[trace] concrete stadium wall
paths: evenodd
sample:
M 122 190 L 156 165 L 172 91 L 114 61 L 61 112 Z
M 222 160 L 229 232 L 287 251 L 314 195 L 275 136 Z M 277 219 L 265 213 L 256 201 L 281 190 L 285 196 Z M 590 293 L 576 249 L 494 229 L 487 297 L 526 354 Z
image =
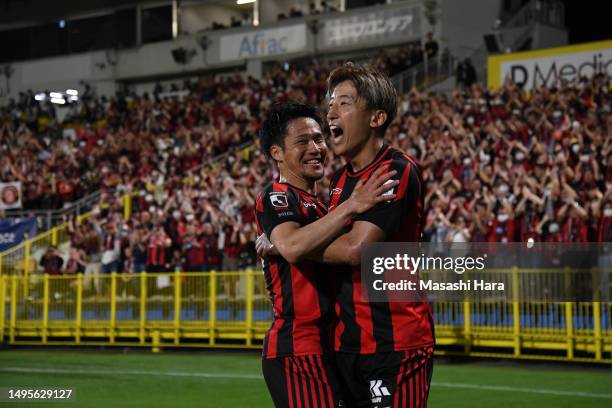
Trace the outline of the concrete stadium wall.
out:
M 541 24 L 537 24 L 535 28 L 534 39 L 534 49 L 545 48 L 549 48 L 562 46 L 568 44 L 568 31 L 562 28 L 554 27 L 549 26 Z
M 387 5 L 354 9 L 344 13 L 335 13 L 285 20 L 277 22 L 276 17 L 279 12 L 287 13 L 292 5 L 308 7 L 308 1 L 290 3 L 280 0 L 272 0 L 261 3 L 259 27 L 240 27 L 181 36 L 176 40 L 143 45 L 137 48 L 104 52 L 94 52 L 11 64 L 15 70 L 8 87 L 3 82 L 4 77 L 0 77 L 0 104 L 6 103 L 9 91 L 12 97 L 24 90 L 31 89 L 37 91 L 71 88 L 79 88 L 79 81 L 89 82 L 102 94 L 114 93 L 118 82 L 136 83 L 153 82 L 158 78 L 167 79 L 195 75 L 208 70 L 233 69 L 237 66 L 246 67 L 249 73 L 256 76 L 261 73 L 261 63 L 270 60 L 282 60 L 305 56 L 324 55 L 336 55 L 358 49 L 377 48 L 423 39 L 426 32 L 434 30 L 443 47 L 449 47 L 452 54 L 460 56 L 468 55 L 483 44 L 482 36 L 490 31 L 500 12 L 501 0 L 440 0 L 434 13 L 437 17 L 437 23 L 433 28 L 425 17 L 423 0 L 407 0 Z M 365 33 L 357 43 L 350 40 L 329 45 L 315 36 L 311 29 L 315 19 L 321 28 L 327 24 L 333 27 L 345 27 L 347 33 L 357 27 Z M 270 53 L 263 50 L 273 41 L 280 41 L 284 32 L 289 33 L 296 24 L 305 26 L 306 39 L 305 46 L 278 53 Z M 223 36 L 233 36 L 238 39 L 233 45 L 248 41 L 256 51 L 244 57 L 221 61 L 220 41 Z M 222 6 L 215 6 L 213 13 L 205 17 L 208 8 L 195 7 L 182 16 L 185 22 L 191 18 L 192 29 L 203 21 L 229 15 Z M 389 22 L 385 16 L 401 9 L 414 16 L 408 25 Z M 183 47 L 191 56 L 186 64 L 179 64 L 172 58 L 172 49 Z M 374 25 L 367 24 L 371 17 L 381 22 Z M 554 34 L 542 32 L 551 39 Z M 268 33 L 258 38 L 257 33 Z M 266 23 L 266 18 L 271 16 L 271 20 Z M 260 30 L 281 29 L 274 31 Z
M 502 0 L 441 0 L 440 13 L 441 35 L 443 42 L 447 44 L 452 54 L 460 58 L 464 58 L 470 56 L 479 48 L 484 45 L 483 35 L 487 34 L 492 32 L 492 28 L 499 17 L 502 9 Z
M 0 80 L 0 103 L 5 104 L 10 97 L 16 97 L 21 92 L 31 90 L 38 92 L 47 90 L 52 91 L 64 91 L 68 89 L 76 89 L 81 91 L 85 88 L 80 81 L 85 81 L 90 84 L 102 95 L 109 95 L 114 93 L 116 89 L 116 69 L 109 61 L 113 60 L 112 53 L 103 51 L 71 55 L 67 57 L 56 57 L 11 64 L 15 71 L 8 82 L 8 88 L 4 75 Z
M 229 26 L 232 17 L 242 20 L 244 15 L 234 8 L 225 6 L 221 4 L 207 4 L 181 8 L 180 19 L 179 25 L 181 33 L 195 34 L 203 29 L 211 27 L 213 22 L 220 23 Z

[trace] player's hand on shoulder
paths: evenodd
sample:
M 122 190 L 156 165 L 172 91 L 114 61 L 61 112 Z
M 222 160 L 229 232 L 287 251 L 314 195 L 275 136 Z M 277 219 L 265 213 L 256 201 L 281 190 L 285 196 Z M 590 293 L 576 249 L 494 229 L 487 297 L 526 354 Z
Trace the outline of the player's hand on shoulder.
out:
M 394 188 L 399 184 L 399 180 L 392 179 L 397 173 L 396 169 L 389 171 L 389 166 L 381 166 L 373 172 L 367 181 L 361 180 L 357 183 L 349 200 L 354 207 L 355 212 L 358 214 L 362 213 L 370 209 L 379 203 L 395 199 Z

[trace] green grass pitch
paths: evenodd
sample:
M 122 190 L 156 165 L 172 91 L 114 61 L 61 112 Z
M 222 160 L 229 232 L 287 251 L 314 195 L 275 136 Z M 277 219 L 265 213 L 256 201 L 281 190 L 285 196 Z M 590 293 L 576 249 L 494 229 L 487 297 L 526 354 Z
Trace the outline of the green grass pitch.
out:
M 0 349 L 0 387 L 47 387 L 76 389 L 76 401 L 61 403 L 0 403 L 0 408 L 12 406 L 23 408 L 59 407 L 78 408 L 140 407 L 155 408 L 171 407 L 252 408 L 272 406 L 261 372 L 259 354 L 252 352 L 165 352 L 157 354 L 141 351 L 124 352 L 113 350 L 98 351 L 33 349 Z M 511 407 L 555 408 L 572 407 L 612 407 L 612 372 L 611 368 L 585 369 L 565 365 L 553 367 L 533 365 L 526 367 L 516 363 L 503 364 L 474 361 L 466 363 L 436 361 L 429 402 L 429 407 L 492 407 L 496 408 Z

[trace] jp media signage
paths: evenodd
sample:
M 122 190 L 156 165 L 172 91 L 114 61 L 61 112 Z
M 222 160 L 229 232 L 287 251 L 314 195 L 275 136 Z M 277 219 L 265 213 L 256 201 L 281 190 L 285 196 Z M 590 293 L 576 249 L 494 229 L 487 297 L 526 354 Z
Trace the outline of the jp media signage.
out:
M 525 89 L 529 89 L 540 86 L 551 86 L 559 81 L 570 81 L 582 77 L 590 77 L 598 73 L 612 75 L 612 40 L 570 46 L 493 56 L 488 59 L 488 86 L 497 89 L 503 82 L 507 78 Z
M 319 49 L 331 48 L 358 44 L 366 46 L 370 43 L 374 45 L 380 42 L 404 41 L 421 38 L 421 18 L 422 10 L 420 6 L 409 6 L 411 7 L 390 8 L 373 12 L 367 12 L 346 17 L 325 20 L 318 38 L 319 44 Z
M 220 58 L 221 62 L 287 54 L 288 53 L 304 51 L 306 48 L 306 24 L 298 24 L 296 25 L 287 26 L 271 29 L 266 29 L 227 35 L 220 37 Z

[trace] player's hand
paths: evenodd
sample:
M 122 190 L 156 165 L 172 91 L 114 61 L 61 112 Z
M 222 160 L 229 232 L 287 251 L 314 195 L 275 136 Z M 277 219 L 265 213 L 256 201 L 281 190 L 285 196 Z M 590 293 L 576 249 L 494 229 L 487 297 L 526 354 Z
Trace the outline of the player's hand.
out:
M 353 206 L 354 211 L 358 214 L 362 213 L 370 209 L 375 205 L 381 202 L 393 200 L 396 196 L 392 190 L 399 184 L 399 180 L 392 180 L 390 179 L 398 173 L 394 170 L 388 172 L 388 165 L 375 170 L 367 181 L 360 180 L 355 187 L 349 201 L 351 201 Z
M 279 255 L 277 248 L 270 242 L 265 234 L 261 234 L 256 241 L 256 250 L 257 254 L 261 257 L 268 256 L 274 256 Z

